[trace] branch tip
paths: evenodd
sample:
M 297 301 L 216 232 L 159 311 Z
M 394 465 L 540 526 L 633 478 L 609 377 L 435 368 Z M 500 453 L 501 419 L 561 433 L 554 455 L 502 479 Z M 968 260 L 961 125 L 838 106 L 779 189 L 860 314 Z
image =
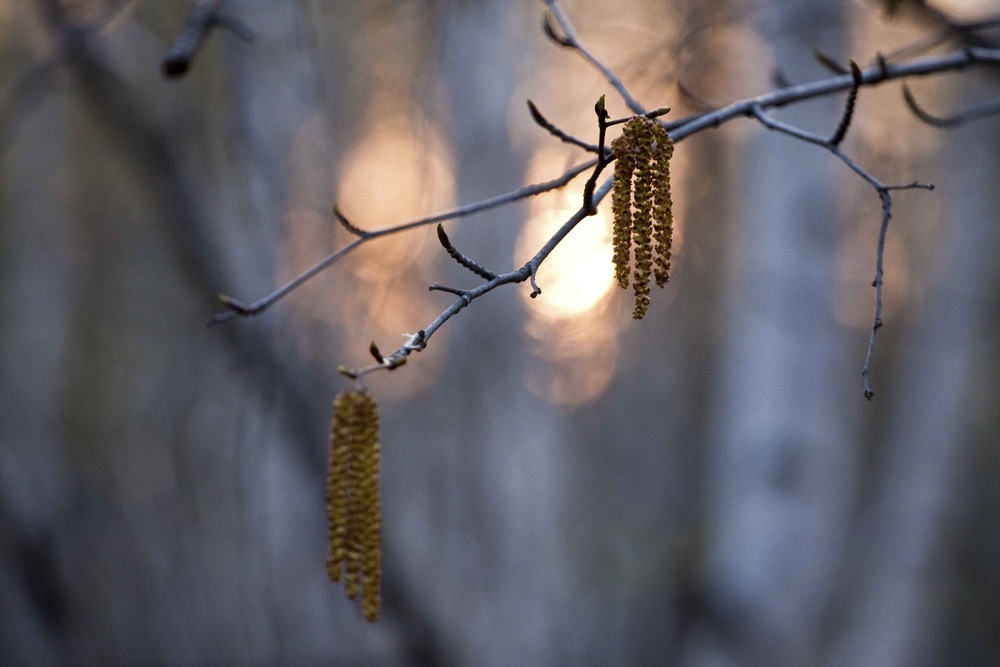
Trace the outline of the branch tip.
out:
M 479 276 L 487 280 L 493 280 L 496 276 L 495 272 L 490 271 L 462 253 L 454 247 L 447 235 L 442 224 L 438 222 L 437 229 L 438 240 L 451 257 L 462 266 Z M 436 283 L 432 288 L 436 288 Z
M 544 33 L 550 40 L 563 47 L 572 47 L 573 45 L 569 38 L 566 36 L 561 36 L 556 33 L 552 22 L 554 18 L 552 14 L 551 10 L 546 10 L 543 15 L 542 26 Z
M 603 93 L 595 104 L 595 112 L 600 120 L 607 120 L 611 114 L 606 110 L 605 101 L 605 96 Z
M 813 49 L 813 55 L 814 59 L 825 68 L 834 73 L 840 75 L 849 74 L 848 70 L 834 59 L 820 50 L 818 49 Z

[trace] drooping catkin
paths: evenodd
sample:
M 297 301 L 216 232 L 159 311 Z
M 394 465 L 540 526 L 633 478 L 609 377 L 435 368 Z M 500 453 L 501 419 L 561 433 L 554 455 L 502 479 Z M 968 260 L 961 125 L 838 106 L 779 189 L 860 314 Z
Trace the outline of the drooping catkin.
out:
M 621 137 L 612 142 L 611 147 L 616 159 L 614 186 L 612 196 L 614 261 L 617 281 L 622 288 L 628 287 L 630 253 L 632 261 L 632 279 L 635 296 L 634 318 L 641 319 L 645 314 L 650 302 L 650 277 L 654 278 L 657 285 L 663 287 L 669 278 L 672 237 L 672 203 L 670 189 L 669 162 L 673 152 L 673 143 L 663 126 L 650 118 L 636 116 L 625 123 Z
M 629 285 L 630 257 L 632 229 L 631 201 L 632 197 L 632 179 L 635 166 L 635 158 L 632 146 L 623 136 L 611 142 L 612 151 L 616 156 L 612 197 L 613 224 L 613 244 L 614 250 L 613 259 L 618 285 L 625 290 Z
M 365 389 L 341 392 L 335 399 L 327 482 L 327 507 L 329 543 L 327 566 L 330 579 L 336 583 L 343 579 L 346 596 L 352 600 L 361 595 L 363 612 L 366 619 L 373 622 L 377 619 L 380 606 L 380 559 L 381 511 L 379 493 L 379 476 L 380 458 L 378 409 L 374 397 Z
M 654 272 L 656 284 L 662 288 L 668 282 L 671 265 L 671 257 L 673 226 L 671 187 L 669 168 L 669 162 L 673 154 L 673 142 L 662 125 L 655 124 L 654 131 L 655 147 L 652 152 L 654 157 L 651 167 L 653 174 L 654 209 L 653 213 L 654 227 L 653 237 L 654 243 Z
M 635 141 L 636 168 L 634 173 L 633 196 L 633 231 L 632 238 L 634 267 L 633 280 L 635 299 L 634 318 L 639 320 L 643 317 L 650 302 L 650 281 L 653 259 L 652 235 L 653 231 L 653 173 L 651 169 L 652 153 L 652 140 L 651 129 L 647 123 L 636 124 Z

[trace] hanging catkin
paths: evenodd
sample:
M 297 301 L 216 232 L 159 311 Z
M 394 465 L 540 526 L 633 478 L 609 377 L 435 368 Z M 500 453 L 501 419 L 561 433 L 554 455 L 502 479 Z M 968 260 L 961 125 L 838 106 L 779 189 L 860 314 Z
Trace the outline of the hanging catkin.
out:
M 621 136 L 612 142 L 611 147 L 616 160 L 612 198 L 614 261 L 617 283 L 623 288 L 628 288 L 631 258 L 632 281 L 635 297 L 634 318 L 641 319 L 645 314 L 650 302 L 650 276 L 662 288 L 669 278 L 672 238 L 672 202 L 670 190 L 669 162 L 673 152 L 673 143 L 663 126 L 652 119 L 637 115 L 625 123 Z
M 327 562 L 328 576 L 334 583 L 343 580 L 346 596 L 353 600 L 361 594 L 363 614 L 367 620 L 373 622 L 377 619 L 380 606 L 380 558 L 381 512 L 379 490 L 380 449 L 378 408 L 373 396 L 366 389 L 343 391 L 334 399 L 326 490 L 329 548 Z

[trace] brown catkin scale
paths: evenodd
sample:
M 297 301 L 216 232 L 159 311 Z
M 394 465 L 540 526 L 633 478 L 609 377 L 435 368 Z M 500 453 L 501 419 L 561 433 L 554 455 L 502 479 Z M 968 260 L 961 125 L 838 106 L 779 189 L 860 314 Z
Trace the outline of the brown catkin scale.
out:
M 343 391 L 335 400 L 326 491 L 327 495 L 328 531 L 330 541 L 327 566 L 331 581 L 343 580 L 346 595 L 352 600 L 361 595 L 363 615 L 372 622 L 377 619 L 380 606 L 381 512 L 379 493 L 379 478 L 380 458 L 378 408 L 373 396 L 367 390 Z
M 616 157 L 616 166 L 612 198 L 614 257 L 617 283 L 624 288 L 628 286 L 630 253 L 633 263 L 632 280 L 635 297 L 634 317 L 639 320 L 644 316 L 650 302 L 650 280 L 653 276 L 658 286 L 663 287 L 669 278 L 672 238 L 672 203 L 670 191 L 669 162 L 673 152 L 673 143 L 663 126 L 649 118 L 638 116 L 626 122 L 621 136 L 612 142 L 612 150 Z

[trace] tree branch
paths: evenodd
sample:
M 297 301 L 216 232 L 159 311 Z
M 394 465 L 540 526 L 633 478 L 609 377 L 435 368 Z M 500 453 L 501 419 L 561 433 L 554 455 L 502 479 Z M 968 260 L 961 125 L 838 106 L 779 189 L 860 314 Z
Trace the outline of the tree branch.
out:
M 706 129 L 716 127 L 737 118 L 753 117 L 767 128 L 826 149 L 867 182 L 879 196 L 882 209 L 882 220 L 876 256 L 875 315 L 862 375 L 866 399 L 872 397 L 869 379 L 877 329 L 881 327 L 884 246 L 892 207 L 891 191 L 902 189 L 933 189 L 932 185 L 915 182 L 907 185 L 888 185 L 880 182 L 839 148 L 852 120 L 858 92 L 864 86 L 875 86 L 888 81 L 961 69 L 972 65 L 1000 64 L 1000 49 L 967 47 L 957 52 L 893 63 L 878 55 L 874 65 L 862 70 L 853 60 L 848 73 L 801 84 L 783 86 L 777 90 L 664 124 L 675 143 Z M 583 171 L 594 168 L 586 186 L 583 205 L 530 261 L 515 271 L 503 274 L 477 273 L 488 280 L 474 289 L 462 290 L 433 284 L 431 290 L 452 293 L 459 297 L 426 328 L 413 336 L 381 365 L 347 372 L 355 376 L 383 368 L 395 368 L 412 352 L 424 349 L 429 338 L 445 323 L 476 299 L 502 285 L 531 281 L 533 298 L 542 292 L 536 282 L 537 269 L 552 250 L 583 218 L 594 213 L 598 204 L 611 188 L 612 178 L 596 190 L 596 181 L 605 166 L 615 158 L 605 148 L 605 129 L 628 118 L 609 122 L 603 96 L 595 107 L 599 122 L 599 140 L 596 147 L 564 133 L 542 116 L 529 100 L 529 110 L 536 123 L 561 140 L 598 154 L 597 158 L 572 169 L 559 178 L 416 221 L 366 232 L 351 225 L 347 228 L 359 237 L 327 257 L 275 292 L 249 305 L 223 295 L 219 297 L 228 310 L 215 316 L 210 323 L 258 314 L 303 283 L 367 241 L 421 226 L 460 217 L 564 186 Z M 827 138 L 784 123 L 770 116 L 766 110 L 847 90 L 848 95 L 843 114 L 832 136 Z M 547 35 L 561 46 L 574 49 L 603 74 L 634 113 L 652 117 L 665 113 L 666 108 L 648 112 L 630 93 L 618 77 L 583 46 L 556 0 L 544 0 L 547 7 L 543 27 Z
M 226 295 L 220 295 L 219 299 L 228 310 L 214 316 L 208 324 L 213 325 L 239 317 L 247 317 L 259 314 L 301 285 L 368 241 L 432 224 L 463 217 L 563 187 L 578 176 L 596 165 L 598 160 L 594 159 L 574 167 L 559 177 L 550 181 L 531 185 L 497 196 L 427 217 L 398 225 L 380 228 L 365 232 L 357 239 L 335 251 L 274 292 L 252 303 L 247 304 Z

